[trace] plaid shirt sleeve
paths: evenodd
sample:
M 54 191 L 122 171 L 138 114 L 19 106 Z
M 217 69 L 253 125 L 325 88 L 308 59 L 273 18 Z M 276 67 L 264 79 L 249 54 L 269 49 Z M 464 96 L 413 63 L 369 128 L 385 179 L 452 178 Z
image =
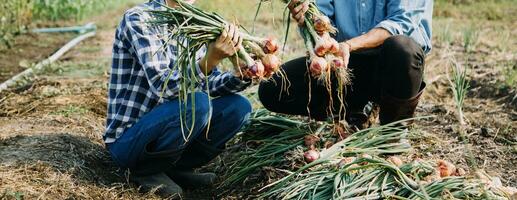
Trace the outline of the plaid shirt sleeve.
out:
M 225 95 L 239 92 L 245 89 L 250 85 L 251 85 L 251 81 L 247 80 L 243 80 L 240 78 L 236 77 L 230 72 L 224 72 L 224 73 L 217 69 L 214 69 L 208 79 L 208 86 L 211 97 L 223 96 Z M 203 83 L 203 88 L 207 87 L 207 83 Z
M 176 60 L 177 51 L 175 45 L 165 45 L 163 37 L 166 33 L 162 33 L 159 26 L 152 25 L 146 22 L 151 18 L 148 13 L 134 13 L 126 16 L 128 25 L 126 37 L 132 41 L 134 51 L 137 56 L 145 74 L 154 93 L 160 95 L 166 99 L 175 98 L 178 94 L 180 81 L 182 78 L 180 72 L 171 70 Z M 229 72 L 222 73 L 216 69 L 206 78 L 200 68 L 199 61 L 206 52 L 204 50 L 197 53 L 197 60 L 195 68 L 195 75 L 197 80 L 209 80 L 201 85 L 203 89 L 208 87 L 210 95 L 214 97 L 239 92 L 243 90 L 250 85 L 250 81 L 242 80 Z M 165 47 L 169 47 L 170 54 Z M 167 83 L 165 90 L 162 87 Z M 169 76 L 169 82 L 166 81 Z

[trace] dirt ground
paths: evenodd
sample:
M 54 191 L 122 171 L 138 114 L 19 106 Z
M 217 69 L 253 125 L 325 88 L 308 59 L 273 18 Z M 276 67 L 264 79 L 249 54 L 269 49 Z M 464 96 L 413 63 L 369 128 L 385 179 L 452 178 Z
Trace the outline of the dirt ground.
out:
M 13 47 L 15 48 L 7 50 L 0 50 L 0 82 L 2 82 L 31 66 L 31 64 L 47 58 L 59 48 L 64 45 L 67 41 L 71 39 L 71 34 L 25 34 L 14 38 Z
M 104 148 L 101 138 L 104 128 L 106 109 L 106 92 L 113 35 L 121 13 L 126 8 L 120 8 L 87 20 L 97 22 L 99 30 L 94 38 L 84 42 L 66 55 L 66 59 L 56 63 L 40 74 L 29 84 L 0 93 L 0 199 L 156 199 L 156 196 L 139 194 L 127 184 L 126 177 L 113 164 Z M 498 24 L 486 26 L 480 30 L 488 38 L 481 38 L 473 52 L 465 53 L 460 42 L 453 42 L 448 46 L 437 37 L 434 51 L 428 58 L 426 69 L 426 78 L 429 86 L 417 111 L 419 116 L 434 116 L 417 122 L 416 129 L 418 133 L 411 137 L 415 151 L 408 157 L 435 158 L 446 159 L 468 170 L 473 168 L 467 164 L 468 153 L 473 155 L 478 166 L 492 175 L 500 177 L 505 185 L 517 186 L 517 86 L 505 83 L 506 68 L 495 67 L 502 63 L 511 69 L 517 68 L 517 41 L 510 39 L 508 49 L 503 50 L 490 36 L 497 33 L 494 28 Z M 469 67 L 470 87 L 464 107 L 467 125 L 465 130 L 468 140 L 461 139 L 455 114 L 456 110 L 446 73 L 447 57 L 453 54 L 459 62 Z M 54 42 L 51 37 L 29 36 L 49 39 L 47 47 L 33 49 L 27 44 L 19 43 L 26 53 L 14 51 L 0 54 L 0 81 L 20 70 L 20 60 L 2 58 L 12 55 L 24 55 L 25 62 L 31 63 L 44 58 L 67 39 Z M 211 189 L 188 192 L 187 199 L 240 199 L 244 197 L 234 193 L 230 194 Z M 509 33 L 509 38 L 517 38 L 517 21 L 504 23 Z M 18 66 L 5 71 L 3 66 Z M 440 25 L 446 20 L 437 20 Z M 224 155 L 219 161 L 226 160 Z M 472 149 L 471 154 L 465 149 Z

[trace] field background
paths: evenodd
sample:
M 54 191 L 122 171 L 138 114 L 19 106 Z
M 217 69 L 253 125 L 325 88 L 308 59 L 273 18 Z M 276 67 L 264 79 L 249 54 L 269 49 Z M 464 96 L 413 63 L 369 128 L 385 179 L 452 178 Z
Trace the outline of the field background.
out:
M 8 14 L 6 3 L 0 12 L 0 82 L 5 80 L 48 56 L 58 48 L 76 35 L 72 34 L 33 34 L 26 31 L 36 27 L 61 26 L 96 22 L 98 29 L 96 36 L 76 47 L 58 62 L 48 67 L 16 88 L 0 93 L 0 199 L 153 199 L 157 196 L 139 194 L 127 184 L 126 177 L 115 168 L 103 146 L 101 136 L 104 130 L 107 80 L 109 72 L 111 48 L 115 28 L 125 10 L 141 0 L 118 0 L 108 4 L 92 4 L 79 9 L 85 12 L 75 12 L 73 8 L 66 8 L 67 12 L 53 12 L 54 6 L 33 8 L 39 1 L 13 0 L 21 11 Z M 407 157 L 444 158 L 468 170 L 473 166 L 467 163 L 467 157 L 474 157 L 476 167 L 484 169 L 492 175 L 500 177 L 505 185 L 517 187 L 517 86 L 517 0 L 436 0 L 433 25 L 434 50 L 427 58 L 425 78 L 429 86 L 417 111 L 417 115 L 436 117 L 417 122 L 415 134 L 410 137 L 415 150 Z M 257 1 L 219 0 L 198 0 L 198 5 L 206 9 L 215 11 L 251 30 Z M 467 125 L 462 138 L 457 126 L 456 109 L 447 73 L 451 66 L 451 60 L 466 69 L 469 88 L 465 102 L 464 109 Z M 282 20 L 283 6 L 275 2 L 275 5 L 265 4 L 254 27 L 258 35 L 283 37 L 285 30 Z M 253 188 L 264 183 L 258 181 L 232 188 L 206 189 L 187 193 L 187 199 L 243 199 L 256 192 Z M 284 54 L 284 61 L 304 54 L 301 42 L 293 26 Z M 220 172 L 225 170 L 224 161 L 232 156 L 228 152 L 208 168 Z M 257 108 L 261 108 L 254 95 L 255 86 L 246 92 Z

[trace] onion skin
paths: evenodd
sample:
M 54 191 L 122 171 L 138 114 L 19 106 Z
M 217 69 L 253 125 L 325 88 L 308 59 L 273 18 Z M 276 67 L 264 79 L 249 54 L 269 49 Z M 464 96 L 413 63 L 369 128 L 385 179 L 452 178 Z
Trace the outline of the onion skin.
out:
M 355 161 L 357 159 L 354 157 L 346 157 L 342 159 L 341 159 L 339 163 L 338 162 L 338 167 L 341 168 L 348 164 L 349 164 Z M 357 165 L 352 165 L 349 167 L 357 167 Z
M 465 170 L 462 168 L 457 168 L 455 173 L 454 176 L 465 176 L 467 174 Z
M 279 48 L 279 46 L 278 41 L 271 37 L 269 37 L 262 43 L 262 47 L 265 53 L 268 54 L 273 54 L 277 52 Z
M 333 146 L 335 143 L 331 141 L 328 140 L 324 143 L 324 147 L 327 149 Z
M 328 64 L 326 60 L 324 58 L 320 57 L 315 57 L 311 60 L 310 69 L 311 75 L 315 77 L 315 76 L 319 76 L 322 72 L 322 71 L 326 71 L 327 66 Z
M 315 146 L 319 141 L 320 143 L 320 138 L 314 135 L 306 135 L 304 138 L 304 142 L 307 147 Z
M 314 51 L 318 56 L 323 57 L 330 51 L 331 45 L 328 41 L 322 38 L 320 38 L 316 43 L 314 50 Z
M 282 64 L 280 60 L 276 55 L 270 54 L 266 54 L 261 60 L 264 66 L 265 70 L 265 75 L 268 76 L 272 75 L 273 74 L 279 70 L 281 64 Z
M 349 135 L 349 134 L 344 126 L 345 126 L 344 124 L 340 123 L 334 123 L 333 130 L 334 134 L 338 136 L 339 137 L 339 141 L 346 139 Z
M 334 38 L 330 37 L 328 39 L 327 37 L 328 43 L 329 41 L 330 47 L 329 52 L 335 55 L 338 55 L 340 52 L 340 48 L 339 44 Z
M 305 161 L 308 163 L 314 162 L 315 160 L 319 159 L 320 154 L 319 153 L 318 151 L 314 150 L 310 150 L 304 153 L 304 155 Z
M 265 73 L 265 69 L 264 66 L 261 61 L 256 61 L 253 66 L 248 67 L 249 69 L 249 73 L 248 75 L 252 77 L 264 77 Z
M 402 166 L 404 164 L 402 160 L 399 157 L 395 156 L 389 156 L 387 160 L 391 163 L 398 167 Z
M 343 59 L 339 57 L 332 57 L 329 62 L 333 70 L 335 70 L 341 68 L 345 68 Z
M 324 15 L 319 15 L 321 16 L 316 16 L 313 18 L 314 28 L 316 31 L 317 32 L 320 34 L 330 31 L 332 26 L 330 19 L 326 16 Z
M 453 175 L 456 171 L 456 167 L 451 163 L 444 160 L 438 160 L 437 162 L 438 166 L 437 166 L 440 177 L 448 177 Z

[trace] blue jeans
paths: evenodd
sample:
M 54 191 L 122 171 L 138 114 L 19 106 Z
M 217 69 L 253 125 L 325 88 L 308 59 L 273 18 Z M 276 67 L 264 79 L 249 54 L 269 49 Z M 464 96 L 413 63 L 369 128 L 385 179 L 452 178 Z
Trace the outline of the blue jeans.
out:
M 186 108 L 180 108 L 180 103 L 178 99 L 172 100 L 156 107 L 142 117 L 138 122 L 128 129 L 113 143 L 107 145 L 112 157 L 121 168 L 128 168 L 134 172 L 142 174 L 149 174 L 162 172 L 182 161 L 182 155 L 186 153 L 195 155 L 185 155 L 187 160 L 198 159 L 206 157 L 212 158 L 216 156 L 198 155 L 194 153 L 207 154 L 215 154 L 211 152 L 224 148 L 225 143 L 235 135 L 247 121 L 252 108 L 248 100 L 244 97 L 236 94 L 219 97 L 209 101 L 208 94 L 197 92 L 188 97 Z M 186 117 L 180 117 L 180 112 L 186 112 Z M 211 160 L 201 161 L 204 165 Z M 191 103 L 195 104 L 193 109 Z

